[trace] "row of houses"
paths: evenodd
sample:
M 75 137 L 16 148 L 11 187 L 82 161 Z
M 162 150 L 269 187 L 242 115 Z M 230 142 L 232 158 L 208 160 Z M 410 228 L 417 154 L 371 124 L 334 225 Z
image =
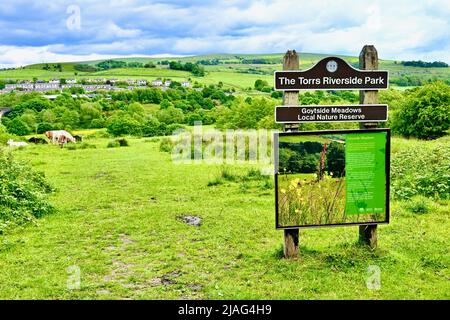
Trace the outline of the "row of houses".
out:
M 63 89 L 76 87 L 85 89 L 83 91 L 90 92 L 100 90 L 114 90 L 118 91 L 126 89 L 114 86 L 116 79 L 109 79 L 105 81 L 93 81 L 93 84 L 78 84 L 75 79 L 68 79 L 65 84 L 61 84 L 59 79 L 53 79 L 48 82 L 39 80 L 34 83 L 30 81 L 21 81 L 20 83 L 12 84 L 5 84 L 5 87 L 0 93 L 5 93 L 17 90 L 27 92 L 39 92 L 58 91 Z M 128 90 L 147 88 L 147 80 L 130 80 Z M 170 80 L 163 81 L 161 80 L 156 80 L 152 81 L 152 86 L 161 87 L 164 89 L 168 88 L 171 84 Z M 191 83 L 185 81 L 180 84 L 184 87 L 189 87 Z

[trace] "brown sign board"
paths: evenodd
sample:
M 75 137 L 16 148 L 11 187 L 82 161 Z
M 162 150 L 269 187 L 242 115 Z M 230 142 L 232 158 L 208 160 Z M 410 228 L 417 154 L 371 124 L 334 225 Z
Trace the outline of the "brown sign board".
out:
M 382 122 L 387 121 L 388 115 L 388 106 L 385 104 L 372 104 L 368 105 L 328 105 L 306 106 L 277 106 L 275 109 L 275 122 L 280 123 L 293 123 L 316 122 Z
M 311 68 L 303 71 L 297 70 L 279 71 L 275 71 L 275 90 L 284 91 L 313 90 L 376 90 L 388 88 L 389 76 L 388 71 L 374 70 L 359 70 L 354 68 L 341 58 L 335 57 L 328 57 L 321 60 Z

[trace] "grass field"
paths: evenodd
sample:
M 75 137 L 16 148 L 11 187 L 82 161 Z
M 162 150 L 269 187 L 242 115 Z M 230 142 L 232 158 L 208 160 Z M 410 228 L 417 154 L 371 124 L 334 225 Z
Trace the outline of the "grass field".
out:
M 129 138 L 130 147 L 107 149 L 108 138 L 87 140 L 97 149 L 73 150 L 61 149 L 55 146 L 31 146 L 14 152 L 16 157 L 30 162 L 36 170 L 43 171 L 57 190 L 50 199 L 59 210 L 56 214 L 39 219 L 38 224 L 14 229 L 0 236 L 0 299 L 144 299 L 182 298 L 233 299 L 346 299 L 449 299 L 450 295 L 448 237 L 450 230 L 449 202 L 435 203 L 432 212 L 420 215 L 411 213 L 406 202 L 392 201 L 392 224 L 379 227 L 379 248 L 373 251 L 357 244 L 357 227 L 348 227 L 316 229 L 301 231 L 300 257 L 296 260 L 282 259 L 282 232 L 275 230 L 273 189 L 265 179 L 250 181 L 228 179 L 219 185 L 208 186 L 209 182 L 224 173 L 222 165 L 174 165 L 169 154 L 160 152 L 157 139 Z M 368 268 L 373 265 L 381 269 L 381 289 L 372 291 L 367 288 Z M 68 290 L 67 283 L 74 268 L 80 270 L 81 288 Z M 202 217 L 202 224 L 199 228 L 185 224 L 178 217 L 188 215 Z M 408 140 L 394 138 L 393 151 L 412 146 Z M 234 175 L 246 175 L 251 167 L 242 165 L 230 169 Z M 414 147 L 434 142 L 414 142 Z

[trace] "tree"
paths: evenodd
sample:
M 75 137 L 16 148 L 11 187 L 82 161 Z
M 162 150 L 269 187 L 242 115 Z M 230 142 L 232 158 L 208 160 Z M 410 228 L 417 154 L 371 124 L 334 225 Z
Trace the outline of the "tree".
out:
M 172 106 L 171 106 L 166 109 L 162 109 L 157 111 L 156 116 L 159 121 L 164 123 L 166 124 L 179 123 L 183 123 L 184 121 L 184 116 L 183 111 Z
M 31 133 L 32 131 L 27 125 L 27 124 L 18 117 L 16 117 L 9 123 L 8 127 L 8 131 L 13 134 L 21 136 L 26 135 Z
M 153 116 L 149 116 L 146 120 L 142 128 L 142 135 L 148 137 L 157 136 L 161 134 L 161 129 L 160 131 L 161 124 L 158 119 Z
M 67 109 L 61 116 L 60 120 L 64 125 L 66 127 L 72 129 L 78 127 L 80 119 L 78 112 L 74 110 L 71 110 Z
M 145 110 L 142 105 L 138 102 L 135 102 L 130 104 L 126 107 L 126 111 L 130 114 L 135 114 L 141 116 L 142 116 L 145 114 Z
M 437 81 L 412 90 L 407 96 L 404 102 L 396 113 L 394 113 L 392 127 L 394 132 L 407 137 L 415 137 L 421 139 L 434 139 L 444 135 L 450 127 L 450 87 L 442 82 Z
M 108 119 L 107 127 L 107 131 L 114 136 L 129 135 L 142 135 L 142 127 L 141 123 L 126 113 L 120 112 Z
M 332 141 L 328 147 L 326 157 L 326 161 L 328 172 L 333 174 L 334 177 L 341 177 L 345 175 L 345 148 L 344 144 Z
M 44 133 L 53 129 L 53 125 L 50 123 L 46 122 L 42 122 L 38 124 L 37 129 L 37 133 L 40 134 Z
M 80 112 L 80 123 L 82 127 L 88 128 L 90 125 L 93 119 L 98 119 L 102 118 L 101 107 L 98 103 L 85 103 L 81 105 Z
M 257 80 L 256 80 L 254 84 L 254 88 L 259 91 L 262 91 L 264 88 L 269 86 L 267 81 L 259 79 Z

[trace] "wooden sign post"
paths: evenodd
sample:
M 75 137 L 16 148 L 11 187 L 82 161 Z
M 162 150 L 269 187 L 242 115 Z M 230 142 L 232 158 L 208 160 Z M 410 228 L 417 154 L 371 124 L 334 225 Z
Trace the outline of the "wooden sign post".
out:
M 365 45 L 362 49 L 359 56 L 359 69 L 366 70 L 378 70 L 378 56 L 376 48 L 372 45 Z M 359 227 L 359 241 L 369 246 L 373 249 L 377 247 L 377 225 L 363 225 Z M 360 104 L 378 104 L 378 90 L 360 90 Z M 373 128 L 378 126 L 378 122 L 364 122 L 360 123 L 360 129 L 368 129 Z
M 283 59 L 283 71 L 275 71 L 275 90 L 283 91 L 283 106 L 277 106 L 275 110 L 275 121 L 283 124 L 284 132 L 293 132 L 299 130 L 299 123 L 310 122 L 356 121 L 360 123 L 361 134 L 369 132 L 377 132 L 376 128 L 380 122 L 387 121 L 388 106 L 378 104 L 378 90 L 388 88 L 389 82 L 389 73 L 378 69 L 378 53 L 373 45 L 364 45 L 359 57 L 359 69 L 354 68 L 341 58 L 337 57 L 328 57 L 321 60 L 311 68 L 303 71 L 299 71 L 299 58 L 295 50 L 288 50 Z M 336 105 L 300 106 L 299 99 L 299 90 L 360 90 L 360 105 Z M 359 221 L 359 241 L 371 248 L 377 248 L 377 223 L 389 223 L 389 179 L 387 178 L 385 185 L 386 207 L 384 208 L 387 218 L 382 220 L 374 220 L 381 207 L 372 207 L 370 214 L 372 219 L 367 221 Z M 278 224 L 278 202 L 277 203 L 277 228 L 284 228 L 284 258 L 297 258 L 299 245 L 299 227 L 306 227 L 302 225 L 283 226 Z M 379 178 L 383 174 L 389 178 L 389 144 L 390 138 L 388 129 L 378 129 L 387 131 L 387 142 L 385 146 L 387 157 L 384 161 L 388 165 L 378 174 Z M 381 187 L 373 187 L 380 191 Z M 278 199 L 278 193 L 276 193 L 276 202 Z M 365 210 L 361 206 L 358 210 Z M 288 133 L 282 135 L 294 135 Z
M 284 258 L 293 258 L 297 257 L 298 253 L 299 239 L 299 229 L 284 229 Z M 299 58 L 295 50 L 288 50 L 285 55 L 283 59 L 283 70 L 299 70 Z M 284 91 L 283 98 L 283 105 L 299 105 L 298 91 Z M 284 124 L 284 131 L 298 131 L 298 124 Z

